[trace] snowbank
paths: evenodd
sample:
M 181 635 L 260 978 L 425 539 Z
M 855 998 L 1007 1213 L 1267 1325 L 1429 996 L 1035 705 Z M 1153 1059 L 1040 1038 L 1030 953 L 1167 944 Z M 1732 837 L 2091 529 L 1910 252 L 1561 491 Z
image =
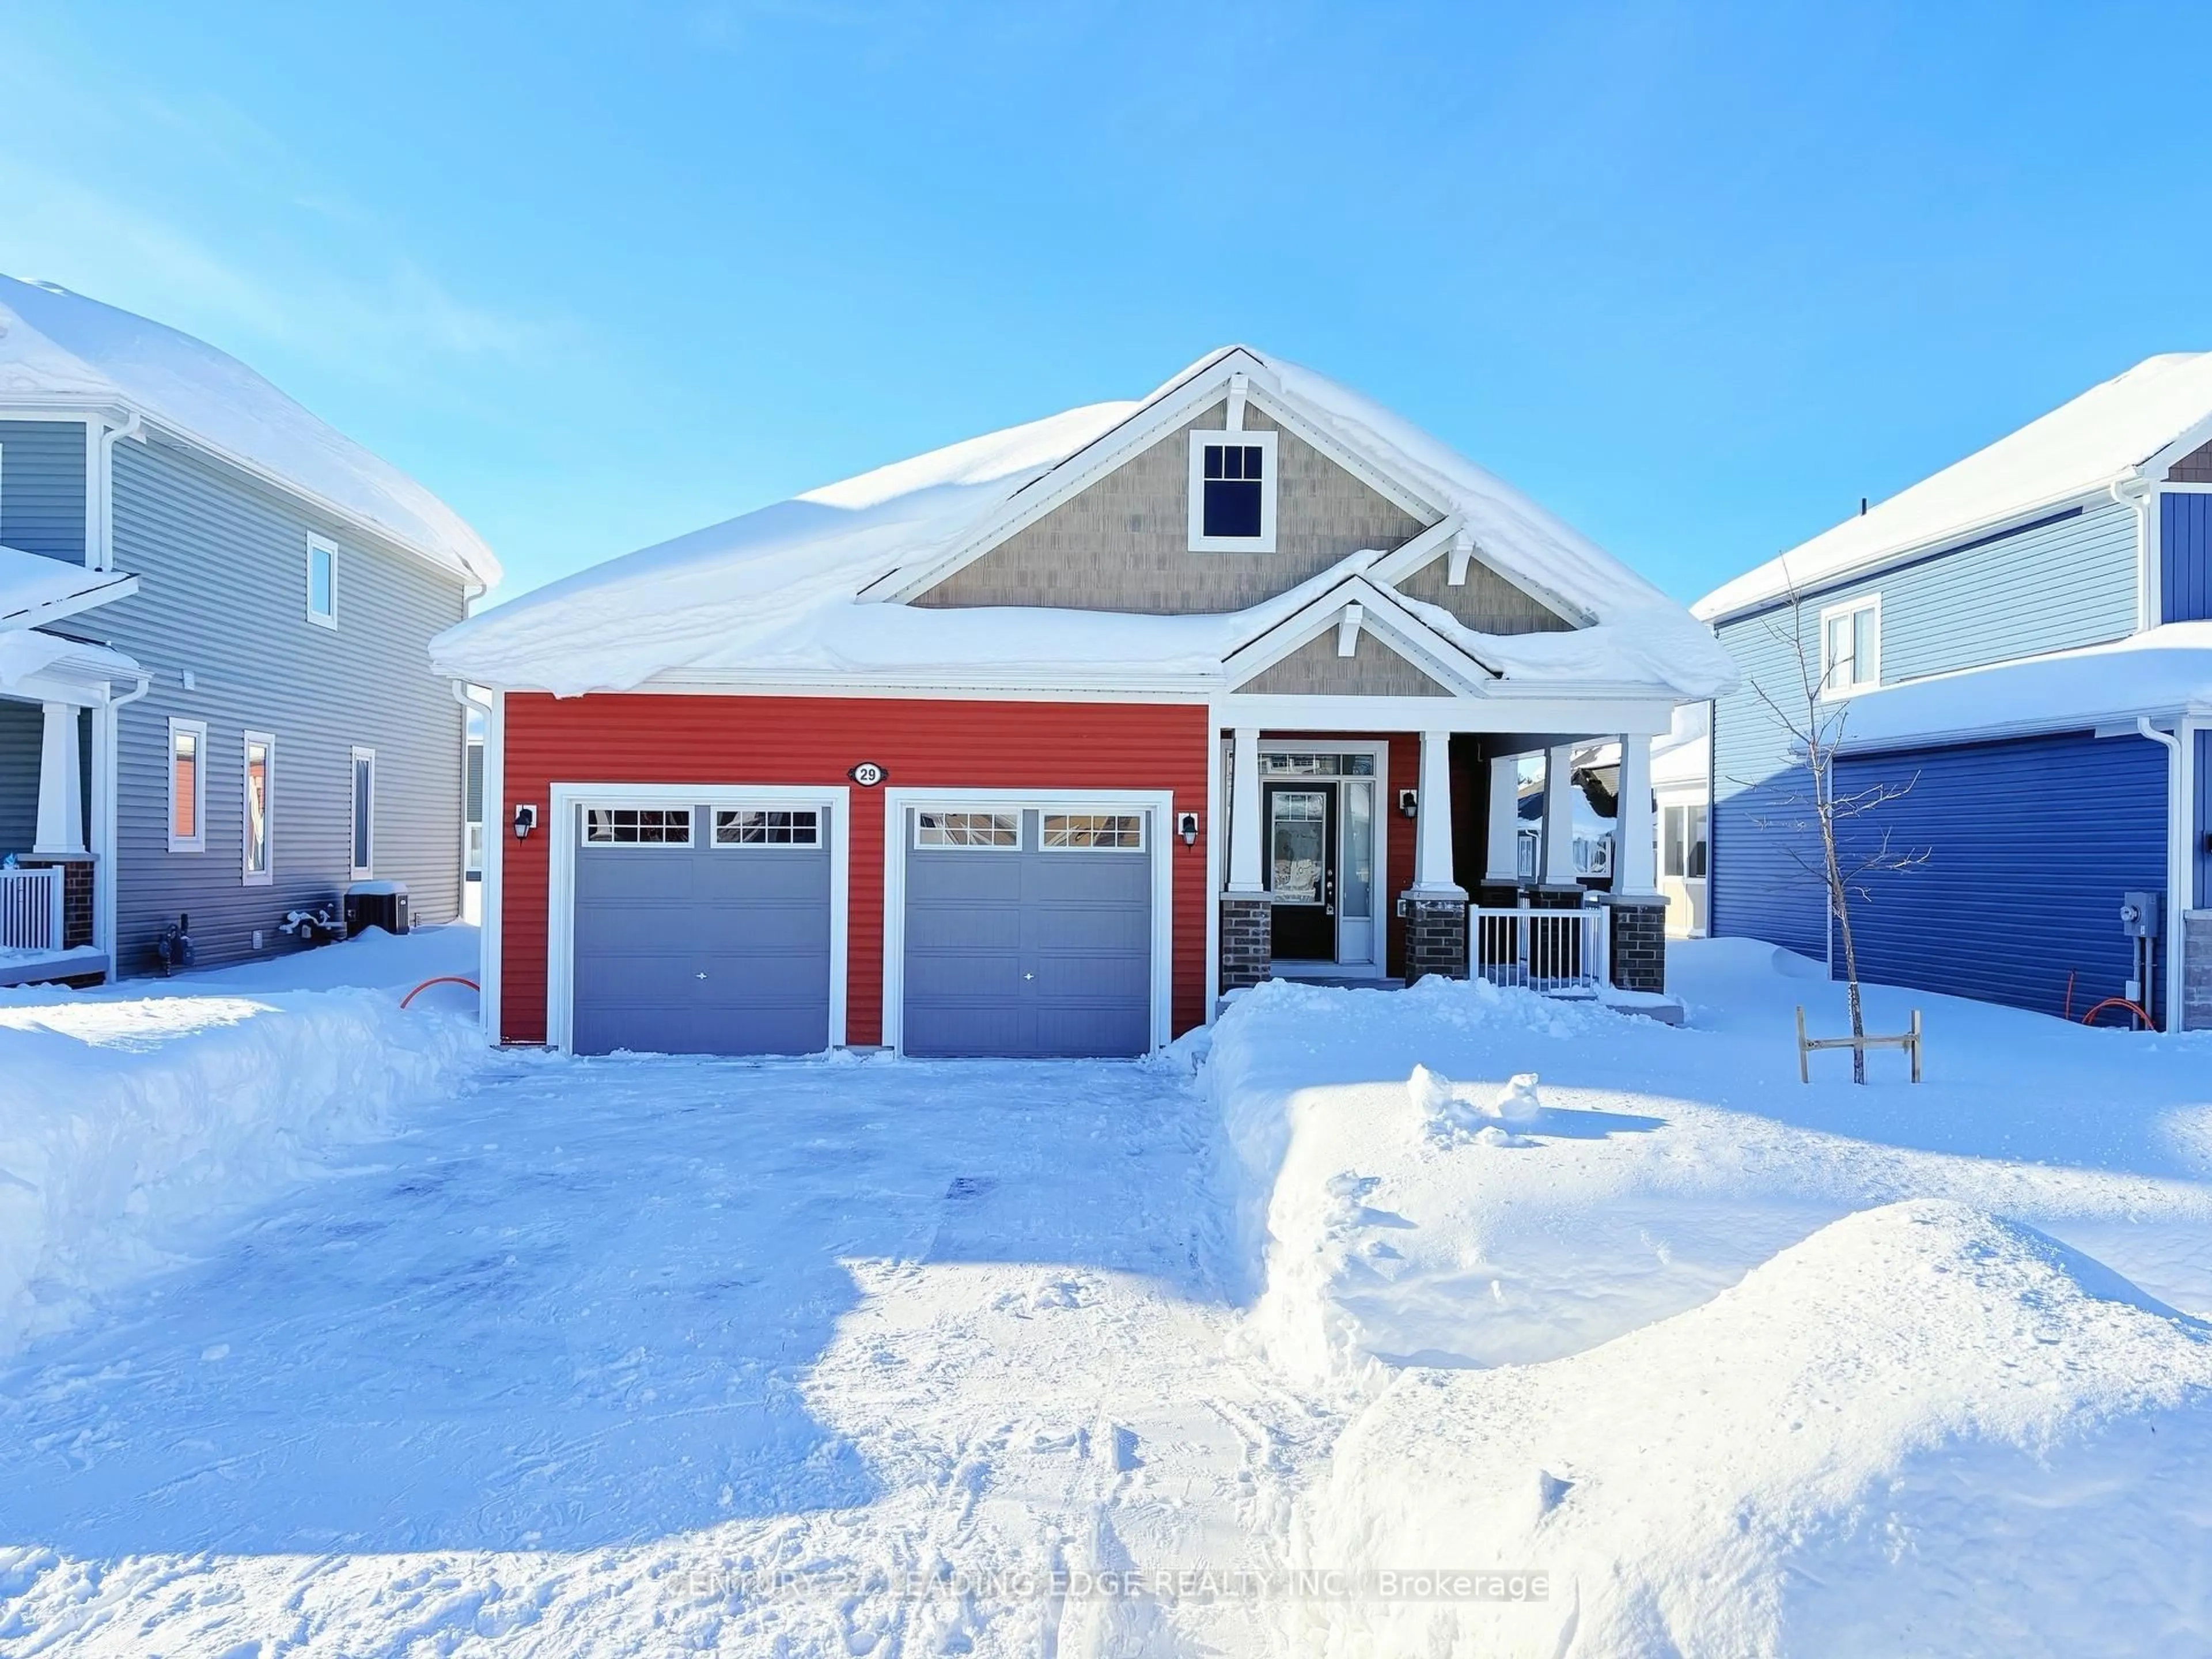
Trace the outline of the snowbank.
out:
M 1294 1547 L 1302 1565 L 1363 1570 L 1496 1567 L 1546 1574 L 1547 1599 L 1516 1603 L 1378 1597 L 1295 1607 L 1296 1644 L 1305 1650 L 1559 1655 L 1980 1653 L 2072 1655 L 2172 1652 L 2207 1640 L 2202 1565 L 2212 1549 L 2212 1337 L 2097 1265 L 2036 1232 L 1953 1205 L 1923 1200 L 1849 1216 L 1778 1256 L 1709 1304 L 1568 1360 L 1476 1374 L 1419 1370 L 1401 1375 L 1343 1437 Z
M 397 1109 L 457 1086 L 483 1057 L 472 1015 L 419 1003 L 403 1013 L 391 990 L 252 991 L 225 974 L 143 986 L 128 985 L 92 994 L 20 993 L 0 1000 L 0 1354 L 35 1334 L 70 1322 L 107 1285 L 170 1259 L 205 1221 L 242 1209 L 313 1170 L 319 1152 L 383 1132 Z M 472 930 L 441 929 L 417 942 L 376 936 L 235 973 L 331 982 L 389 975 L 410 984 L 464 948 Z

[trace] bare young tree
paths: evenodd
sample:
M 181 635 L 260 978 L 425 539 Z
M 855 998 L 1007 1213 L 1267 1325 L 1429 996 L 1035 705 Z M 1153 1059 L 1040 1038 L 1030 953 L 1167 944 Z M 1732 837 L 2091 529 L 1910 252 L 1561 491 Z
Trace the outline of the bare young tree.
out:
M 1802 594 L 1792 580 L 1786 590 L 1787 611 L 1769 613 L 1764 626 L 1795 665 L 1796 684 L 1774 689 L 1753 680 L 1753 692 L 1786 735 L 1808 793 L 1777 804 L 1789 809 L 1782 819 L 1753 819 L 1759 829 L 1784 828 L 1794 833 L 1785 845 L 1790 858 L 1820 886 L 1842 945 L 1852 1037 L 1865 1037 L 1863 1002 L 1850 910 L 1852 897 L 1870 898 L 1869 878 L 1877 874 L 1905 872 L 1929 862 L 1931 849 L 1895 850 L 1887 826 L 1872 848 L 1845 855 L 1838 848 L 1838 823 L 1875 812 L 1910 793 L 1918 774 L 1901 783 L 1877 782 L 1854 792 L 1838 793 L 1833 766 L 1848 714 L 1848 700 L 1834 696 L 1828 679 L 1833 666 L 1819 628 L 1806 629 Z M 1797 841 L 1808 824 L 1820 831 L 1817 859 L 1801 849 Z M 1865 1084 L 1865 1050 L 1853 1047 L 1853 1081 Z

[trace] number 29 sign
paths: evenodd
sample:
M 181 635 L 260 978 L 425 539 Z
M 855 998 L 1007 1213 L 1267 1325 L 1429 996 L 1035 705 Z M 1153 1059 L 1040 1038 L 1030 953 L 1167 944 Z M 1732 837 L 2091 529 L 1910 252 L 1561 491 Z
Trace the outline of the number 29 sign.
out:
M 863 787 L 874 787 L 884 782 L 887 775 L 884 768 L 878 763 L 864 761 L 851 768 L 848 775 L 854 783 Z

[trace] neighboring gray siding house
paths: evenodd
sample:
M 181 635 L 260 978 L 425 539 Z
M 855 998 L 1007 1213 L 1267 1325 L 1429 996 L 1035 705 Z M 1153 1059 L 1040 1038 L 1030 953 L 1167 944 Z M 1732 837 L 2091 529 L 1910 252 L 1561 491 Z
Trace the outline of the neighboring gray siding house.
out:
M 1840 799 L 1887 787 L 1902 796 L 1843 825 L 1846 861 L 1888 836 L 1891 851 L 1927 854 L 1919 868 L 1873 876 L 1855 897 L 1850 915 L 1863 976 L 2078 1018 L 2106 998 L 2124 999 L 2162 1026 L 2212 1024 L 2212 917 L 2203 831 L 2212 826 L 2203 793 L 2212 744 L 2212 353 L 2157 356 L 1705 597 L 1695 606 L 1741 667 L 1742 683 L 1712 709 L 1710 931 L 1766 939 L 1818 959 L 1841 955 L 1808 859 L 1816 849 L 1806 774 L 1765 698 L 1806 716 L 1800 646 L 1839 744 L 1833 787 Z M 2122 927 L 2123 894 L 2155 893 L 2157 937 L 2147 945 Z
M 419 921 L 445 921 L 461 909 L 465 712 L 448 684 L 427 671 L 425 646 L 498 576 L 497 563 L 468 526 L 416 484 L 323 424 L 237 362 L 173 331 L 66 292 L 0 277 L 0 982 L 158 971 L 162 935 L 187 914 L 198 964 L 207 967 L 296 946 L 287 915 L 336 902 L 356 880 L 404 881 Z

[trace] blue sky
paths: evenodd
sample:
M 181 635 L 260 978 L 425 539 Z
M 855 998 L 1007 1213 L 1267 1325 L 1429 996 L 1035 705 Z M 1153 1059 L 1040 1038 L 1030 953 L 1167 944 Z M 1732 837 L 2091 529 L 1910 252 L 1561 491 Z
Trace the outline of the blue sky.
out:
M 2201 86 L 2212 17 L 2173 6 L 1648 4 L 1534 6 L 1048 5 L 160 6 L 106 2 L 0 11 L 0 271 L 59 281 L 228 348 L 445 495 L 494 543 L 514 590 L 899 456 L 1076 404 L 1143 392 L 1212 345 L 1242 339 L 1306 362 L 1383 399 L 1541 500 L 1686 599 L 2155 351 L 2212 348 L 2212 174 L 2202 160 Z

